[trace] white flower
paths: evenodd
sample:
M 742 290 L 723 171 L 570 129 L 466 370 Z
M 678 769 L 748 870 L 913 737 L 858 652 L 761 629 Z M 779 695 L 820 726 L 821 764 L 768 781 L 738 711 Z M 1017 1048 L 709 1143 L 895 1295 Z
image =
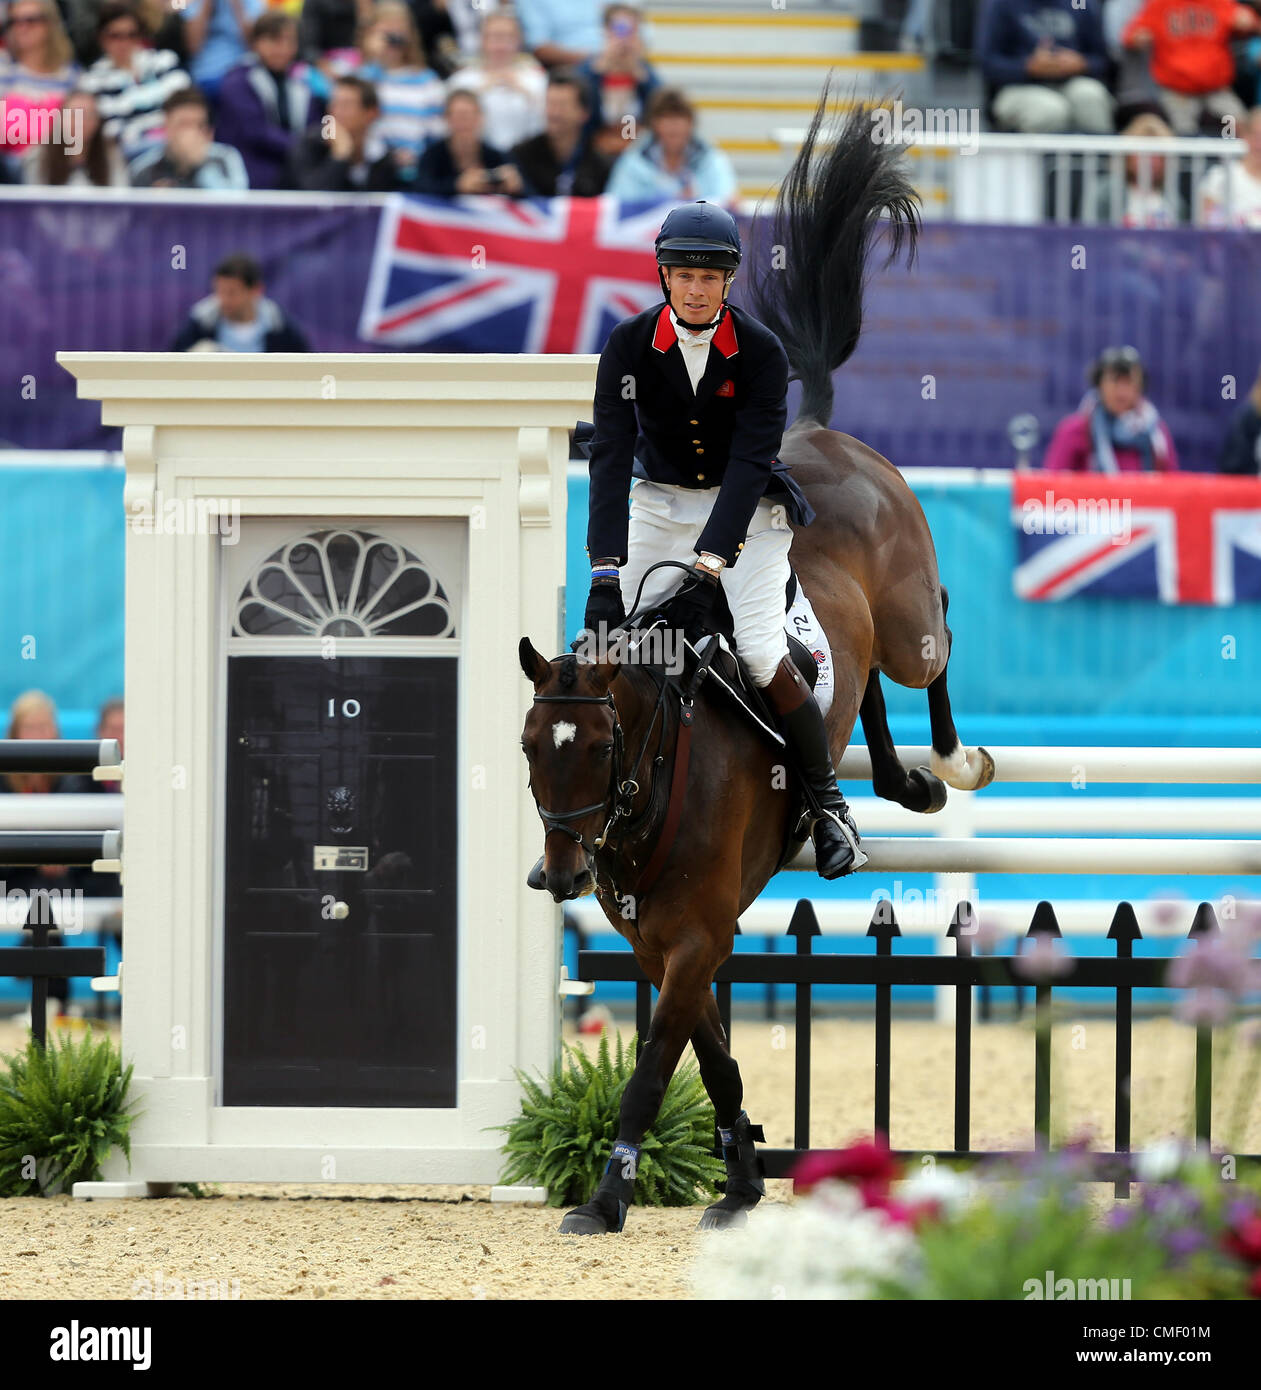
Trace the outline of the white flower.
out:
M 764 1203 L 752 1213 L 747 1228 L 706 1236 L 692 1270 L 692 1284 L 699 1297 L 710 1299 L 772 1300 L 862 1299 L 872 1297 L 874 1280 L 881 1278 L 913 1279 L 917 1266 L 918 1248 L 911 1230 L 891 1222 L 879 1211 L 865 1209 L 857 1192 L 846 1183 L 828 1182 L 819 1184 L 810 1195 L 788 1204 Z
M 897 1199 L 908 1203 L 937 1202 L 947 1214 L 956 1214 L 977 1199 L 981 1192 L 979 1181 L 974 1174 L 961 1172 L 941 1165 L 935 1165 L 931 1168 L 922 1170 L 914 1176 L 896 1185 L 894 1190 Z
M 1147 1150 L 1135 1156 L 1134 1163 L 1135 1173 L 1139 1182 L 1158 1182 L 1167 1181 L 1175 1177 L 1188 1156 L 1186 1148 L 1177 1138 L 1159 1140 Z

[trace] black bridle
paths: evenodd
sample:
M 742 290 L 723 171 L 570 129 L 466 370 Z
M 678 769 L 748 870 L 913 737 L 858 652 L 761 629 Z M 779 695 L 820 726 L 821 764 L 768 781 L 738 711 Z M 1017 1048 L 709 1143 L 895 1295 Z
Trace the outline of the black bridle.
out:
M 640 790 L 636 777 L 655 728 L 664 708 L 669 681 L 662 677 L 654 712 L 628 778 L 623 776 L 625 741 L 612 693 L 601 696 L 571 695 L 534 695 L 533 703 L 575 703 L 608 705 L 613 717 L 613 752 L 608 791 L 601 801 L 563 813 L 548 812 L 535 798 L 536 808 L 548 834 L 557 831 L 568 836 L 593 858 L 596 850 L 607 844 L 619 820 L 631 817 L 634 798 Z M 603 829 L 589 847 L 580 834 L 567 823 L 607 808 L 609 812 Z M 630 614 L 623 621 L 623 626 L 639 615 L 639 605 L 647 576 L 661 567 L 675 567 L 690 575 L 693 567 L 682 562 L 666 560 L 651 565 L 641 577 Z M 654 777 L 662 759 L 660 746 L 654 765 Z M 663 721 L 660 738 L 664 744 L 665 726 Z

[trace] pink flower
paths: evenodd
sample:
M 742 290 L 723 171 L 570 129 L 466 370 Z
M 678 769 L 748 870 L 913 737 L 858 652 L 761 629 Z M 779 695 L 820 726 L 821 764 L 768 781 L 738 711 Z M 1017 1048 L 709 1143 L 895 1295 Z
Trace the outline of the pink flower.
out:
M 898 1168 L 882 1135 L 873 1140 L 865 1140 L 841 1150 L 810 1151 L 800 1160 L 789 1175 L 794 1181 L 795 1191 L 804 1192 L 828 1178 L 857 1182 L 866 1205 L 872 1205 L 867 1196 L 877 1196 L 887 1191 L 889 1182 L 898 1176 Z
M 1232 1012 L 1232 996 L 1222 989 L 1200 986 L 1188 991 L 1179 1001 L 1174 1010 L 1176 1017 L 1192 1025 L 1212 1027 L 1220 1026 L 1227 1022 Z
M 1225 1239 L 1225 1246 L 1231 1253 L 1244 1262 L 1261 1266 L 1261 1214 L 1254 1214 L 1240 1223 L 1228 1233 Z
M 1237 999 L 1258 985 L 1258 965 L 1251 957 L 1252 935 L 1250 928 L 1232 920 L 1221 932 L 1201 938 L 1182 953 L 1170 964 L 1166 977 L 1167 984 L 1174 988 L 1205 987 L 1223 991 L 1232 998 Z

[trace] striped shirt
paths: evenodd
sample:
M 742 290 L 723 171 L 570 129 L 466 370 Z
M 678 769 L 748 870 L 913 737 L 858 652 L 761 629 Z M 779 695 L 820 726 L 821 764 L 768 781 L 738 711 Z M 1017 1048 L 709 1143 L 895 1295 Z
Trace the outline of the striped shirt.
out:
M 374 63 L 360 69 L 359 75 L 372 82 L 380 99 L 381 115 L 373 129 L 384 138 L 391 150 L 404 150 L 411 156 L 410 162 L 413 166 L 430 139 L 445 135 L 444 105 L 445 88 L 441 79 L 430 69 L 395 69 L 387 72 Z
M 117 139 L 125 157 L 130 161 L 162 142 L 165 121 L 162 105 L 174 92 L 189 85 L 189 75 L 180 67 L 177 55 L 170 50 L 141 49 L 136 52 L 130 69 L 119 68 L 106 56 L 97 61 L 81 79 L 80 88 L 95 95 L 106 133 Z

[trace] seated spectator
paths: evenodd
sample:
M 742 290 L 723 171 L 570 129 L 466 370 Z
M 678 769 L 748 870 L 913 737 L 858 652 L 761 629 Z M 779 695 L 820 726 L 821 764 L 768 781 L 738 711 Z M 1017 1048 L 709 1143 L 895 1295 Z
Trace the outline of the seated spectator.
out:
M 621 154 L 614 165 L 605 192 L 624 201 L 666 200 L 693 201 L 698 199 L 729 206 L 738 201 L 738 184 L 734 168 L 725 153 L 710 145 L 695 134 L 695 114 L 692 105 L 679 89 L 662 87 L 650 99 L 648 110 L 648 134 Z
M 660 80 L 644 57 L 639 9 L 619 0 L 604 9 L 604 45 L 601 51 L 579 65 L 575 72 L 588 84 L 588 100 L 591 110 L 586 133 L 600 152 L 616 160 L 641 133 L 637 127 L 643 119 L 648 99 L 660 85 Z
M 295 64 L 298 28 L 293 16 L 270 10 L 255 21 L 251 34 L 251 55 L 224 77 L 221 87 L 216 133 L 220 141 L 237 149 L 245 165 L 251 188 L 275 189 L 287 186 L 289 157 L 294 141 L 319 119 L 322 108 L 313 96 L 306 78 L 306 68 Z
M 522 51 L 521 29 L 515 14 L 509 10 L 496 10 L 487 15 L 481 30 L 481 50 L 478 60 L 458 70 L 448 81 L 448 91 L 467 90 L 479 96 L 485 123 L 485 138 L 495 147 L 508 150 L 543 130 L 547 80 L 545 72 L 535 59 Z
M 18 892 L 29 895 L 52 895 L 54 900 L 65 894 L 83 891 L 85 876 L 91 871 L 82 867 L 59 865 L 13 866 L 4 868 L 4 885 L 7 893 Z M 40 690 L 30 690 L 17 697 L 11 706 L 6 738 L 52 740 L 61 736 L 54 702 Z M 0 774 L 0 794 L 61 794 L 83 791 L 83 780 L 77 776 L 45 774 Z M 70 980 L 62 978 L 48 981 L 48 996 L 56 1014 L 64 1014 L 70 991 Z M 44 910 L 38 897 L 33 905 L 36 911 Z M 62 944 L 51 939 L 53 945 Z
M 128 187 L 130 183 L 128 167 L 115 139 L 108 134 L 98 112 L 96 99 L 89 93 L 74 90 L 63 102 L 63 140 L 29 148 L 24 160 L 24 179 L 26 183 L 50 186 Z M 65 138 L 73 130 L 73 139 Z
M 1198 222 L 1204 225 L 1261 228 L 1261 106 L 1249 113 L 1239 132 L 1247 145 L 1247 151 L 1243 158 L 1224 161 L 1211 168 L 1201 182 L 1197 197 Z
M 1261 474 L 1261 375 L 1259 373 L 1245 402 L 1234 418 L 1219 459 L 1218 472 L 1224 474 L 1254 476 Z
M 516 10 L 521 22 L 526 48 L 547 68 L 570 67 L 599 52 L 603 44 L 600 20 L 600 0 L 517 0 Z
M 438 196 L 454 196 L 458 194 L 507 194 L 513 196 L 527 196 L 528 192 L 520 173 L 504 152 L 483 140 L 483 115 L 479 99 L 472 91 L 456 89 L 447 96 L 445 110 L 448 132 L 446 137 L 433 142 L 421 157 L 414 186 L 414 192 Z
M 347 75 L 335 80 L 324 124 L 332 131 L 327 140 L 321 130 L 309 131 L 295 143 L 291 156 L 291 175 L 296 188 L 325 191 L 392 191 L 398 187 L 394 163 L 385 140 L 375 128 L 381 111 L 374 85 L 359 76 Z
M 137 12 L 131 5 L 114 0 L 101 9 L 97 34 L 104 54 L 81 79 L 79 88 L 93 94 L 107 134 L 116 139 L 126 160 L 131 161 L 161 142 L 164 121 L 163 104 L 172 93 L 189 85 L 189 77 L 173 51 L 146 47 L 147 33 Z
M 1097 0 L 991 0 L 982 20 L 976 48 L 986 80 L 995 91 L 991 108 L 995 123 L 1005 130 L 1032 133 L 1113 133 L 1113 101 L 1104 82 L 1108 64 Z
M 1231 44 L 1234 36 L 1261 31 L 1261 20 L 1252 10 L 1231 0 L 1148 0 L 1126 27 L 1122 38 L 1128 48 L 1150 52 L 1150 69 L 1160 99 L 1179 135 L 1198 135 L 1202 118 L 1208 116 L 1216 123 L 1215 134 L 1221 134 L 1220 120 L 1227 115 L 1242 119 L 1246 108 L 1231 88 L 1236 74 Z
M 1114 209 L 1111 179 L 1105 176 L 1099 183 L 1099 196 L 1096 216 L 1099 221 L 1130 227 L 1157 228 L 1175 226 L 1186 221 L 1186 205 L 1173 180 L 1167 177 L 1166 159 L 1162 154 L 1142 155 L 1130 154 L 1125 157 L 1124 168 L 1125 172 L 1121 209 Z M 1163 119 L 1150 111 L 1134 118 L 1120 133 L 1125 138 L 1173 139 L 1174 133 Z
M 1048 446 L 1043 465 L 1046 469 L 1113 473 L 1133 471 L 1176 471 L 1178 463 L 1172 437 L 1154 405 L 1145 396 L 1146 376 L 1139 354 L 1133 347 L 1105 348 L 1091 369 L 1092 388 L 1075 413 L 1060 421 Z
M 358 71 L 364 57 L 357 46 L 357 38 L 372 9 L 371 0 L 304 0 L 301 13 L 299 40 L 301 56 L 321 73 L 330 85 L 326 90 L 315 89 L 318 96 L 327 96 L 336 77 Z M 445 6 L 432 0 L 408 0 L 408 7 L 429 65 L 442 79 L 454 70 L 458 50 L 454 28 Z
M 550 75 L 545 100 L 545 132 L 517 145 L 511 152 L 511 157 L 528 185 L 541 197 L 565 196 L 588 197 L 600 195 L 604 190 L 610 167 L 609 162 L 594 149 L 583 133 L 589 114 L 584 84 L 572 72 L 558 71 Z
M 381 117 L 375 129 L 388 145 L 400 182 L 409 183 L 414 179 L 419 156 L 430 140 L 441 135 L 444 88 L 440 77 L 427 66 L 410 8 L 397 0 L 384 0 L 373 6 L 361 29 L 360 51 L 365 62 L 359 74 L 374 85 L 381 104 Z
M 243 254 L 232 254 L 221 261 L 214 271 L 211 294 L 194 304 L 186 321 L 172 343 L 170 351 L 204 350 L 209 347 L 229 352 L 309 352 L 310 348 L 304 335 L 275 302 L 265 297 L 261 268 L 253 258 Z
M 130 167 L 132 184 L 136 187 L 236 190 L 248 188 L 248 177 L 241 156 L 231 146 L 213 142 L 208 101 L 197 88 L 186 88 L 173 94 L 165 103 L 165 142 L 133 162 Z
M 35 122 L 35 113 L 57 111 L 81 72 L 72 57 L 72 49 L 54 0 L 10 0 L 4 19 L 4 48 L 0 50 L 0 100 L 5 118 L 3 156 L 11 179 L 20 180 L 22 156 L 33 141 L 22 137 Z
M 186 38 L 190 59 L 190 70 L 193 82 L 205 95 L 213 110 L 217 103 L 219 87 L 227 73 L 248 55 L 251 26 L 267 7 L 266 0 L 188 0 L 184 13 L 186 17 Z
M 184 18 L 187 0 L 134 0 L 134 7 L 154 49 L 174 51 L 181 67 L 187 69 L 189 57 Z M 77 59 L 86 71 L 105 54 L 99 39 L 99 20 L 102 7 L 117 0 L 74 0 L 67 24 Z

